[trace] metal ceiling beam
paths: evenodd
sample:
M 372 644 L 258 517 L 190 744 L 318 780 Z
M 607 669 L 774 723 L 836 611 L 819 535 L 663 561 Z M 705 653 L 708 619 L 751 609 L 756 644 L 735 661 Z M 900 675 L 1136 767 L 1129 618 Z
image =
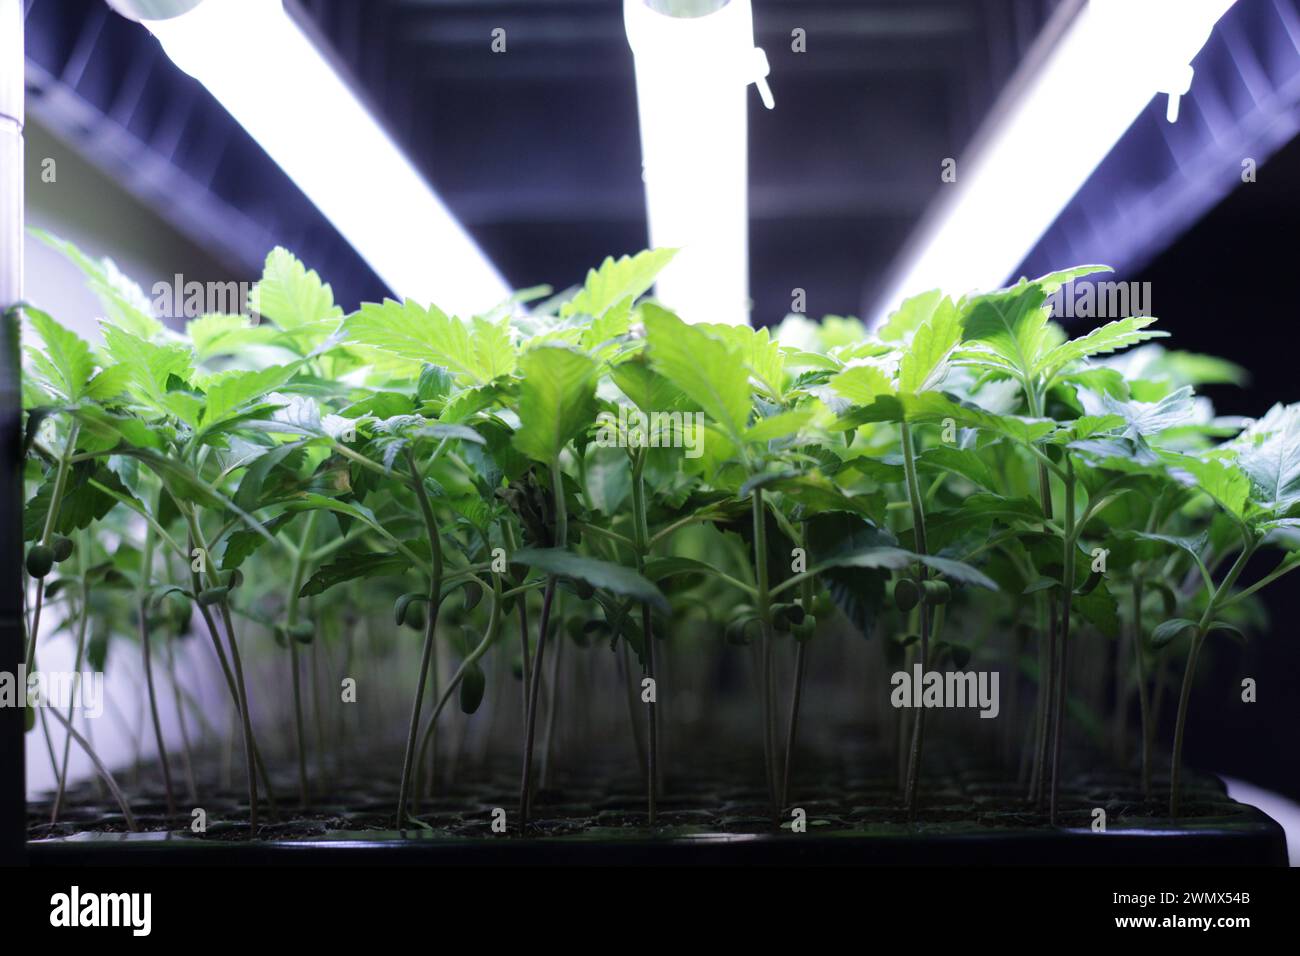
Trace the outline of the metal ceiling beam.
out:
M 1105 262 L 1122 274 L 1136 273 L 1233 190 L 1243 187 L 1243 161 L 1250 158 L 1259 169 L 1275 151 L 1300 134 L 1300 0 L 1239 0 L 1223 18 L 1194 64 L 1195 78 L 1176 125 L 1166 122 L 1163 102 L 1151 103 L 1032 251 L 1018 272 L 1037 275 L 1074 262 Z
M 462 46 L 487 50 L 491 28 L 506 28 L 508 43 L 516 47 L 546 44 L 565 46 L 612 42 L 622 36 L 621 18 L 607 13 L 557 16 L 554 11 L 536 7 L 507 15 L 473 7 L 454 11 L 400 11 L 395 39 L 406 45 Z M 756 40 L 766 42 L 788 42 L 791 28 L 805 29 L 811 41 L 840 47 L 863 40 L 921 40 L 960 37 L 969 33 L 978 23 L 969 10 L 956 6 L 891 10 L 867 8 L 816 11 L 792 7 L 765 10 L 755 25 Z

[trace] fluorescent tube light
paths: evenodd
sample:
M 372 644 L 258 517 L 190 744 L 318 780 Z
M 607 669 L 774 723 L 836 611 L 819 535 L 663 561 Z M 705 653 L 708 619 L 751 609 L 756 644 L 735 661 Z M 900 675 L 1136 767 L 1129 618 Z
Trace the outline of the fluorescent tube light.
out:
M 763 50 L 754 48 L 751 0 L 675 2 L 678 9 L 712 11 L 696 16 L 673 15 L 674 0 L 624 0 L 625 27 L 634 54 L 650 242 L 653 247 L 673 247 L 681 250 L 657 280 L 656 296 L 688 321 L 745 324 L 749 321 L 746 94 L 749 83 L 757 83 L 768 109 L 774 104 L 765 80 L 769 68 Z
M 1091 0 L 1076 16 L 1033 74 L 1013 80 L 1009 101 L 995 106 L 994 117 L 956 167 L 956 182 L 943 184 L 940 197 L 908 244 L 878 303 L 876 318 L 882 318 L 906 296 L 938 287 L 955 294 L 992 287 L 1008 279 L 1158 91 L 1170 94 L 1169 121 L 1177 118 L 1177 98 L 1188 91 L 1192 74 L 1190 64 L 1234 0 Z
M 204 0 L 188 12 L 168 19 L 142 20 L 177 66 L 200 81 L 300 188 L 395 293 L 466 315 L 483 312 L 509 297 L 510 288 L 429 185 L 278 0 Z

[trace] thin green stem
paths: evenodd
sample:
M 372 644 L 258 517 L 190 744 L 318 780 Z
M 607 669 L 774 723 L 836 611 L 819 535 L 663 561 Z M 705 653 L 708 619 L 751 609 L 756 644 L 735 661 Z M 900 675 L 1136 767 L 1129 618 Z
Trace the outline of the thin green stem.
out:
M 1075 524 L 1075 479 L 1071 461 L 1067 455 L 1065 459 L 1065 481 L 1063 557 L 1061 622 L 1055 693 L 1057 704 L 1053 717 L 1052 740 L 1052 774 L 1049 816 L 1053 824 L 1057 822 L 1064 715 L 1067 708 L 1067 666 L 1077 547 Z
M 773 667 L 772 656 L 773 630 L 767 549 L 766 518 L 763 489 L 759 487 L 753 490 L 751 499 L 756 587 L 755 603 L 759 616 L 762 634 L 761 639 L 759 677 L 761 688 L 764 756 L 768 791 L 774 814 L 779 810 L 779 800 L 773 720 L 774 700 L 771 674 Z
M 294 627 L 298 622 L 299 596 L 306 567 L 305 557 L 309 552 L 318 512 L 314 511 L 308 515 L 299 547 L 294 551 L 291 569 L 286 611 L 287 641 L 290 650 L 291 676 L 295 724 L 300 804 L 304 809 L 309 805 L 310 797 L 306 767 L 306 749 L 300 685 L 298 641 L 294 633 Z
M 657 705 L 658 689 L 655 668 L 655 654 L 652 612 L 648 602 L 642 602 L 642 626 L 644 650 L 645 676 L 650 682 L 647 704 L 648 747 L 647 752 L 647 796 L 649 824 L 653 826 L 656 820 L 658 764 L 658 722 Z M 644 478 L 645 450 L 639 449 L 633 453 L 632 472 L 633 521 L 635 538 L 634 543 L 637 571 L 643 571 L 650 541 Z
M 430 545 L 432 558 L 432 572 L 430 576 L 429 597 L 417 683 L 412 709 L 402 769 L 397 814 L 397 828 L 402 829 L 407 817 L 411 778 L 423 699 L 425 692 L 442 596 L 443 556 L 439 531 L 421 474 L 409 449 L 406 456 L 415 492 Z
M 536 654 L 533 666 L 526 717 L 523 765 L 521 776 L 520 805 L 520 833 L 526 832 L 529 816 L 532 780 L 532 771 L 537 709 L 545 649 L 558 579 L 554 574 L 547 578 L 539 627 Z M 558 457 L 551 462 L 550 473 L 555 514 L 555 546 L 561 548 L 567 547 L 568 516 L 563 484 L 563 474 Z M 554 688 L 552 694 L 552 706 L 556 706 Z
M 1192 634 L 1189 656 L 1180 693 L 1176 722 L 1171 767 L 1170 792 L 1170 816 L 1177 818 L 1180 812 L 1182 756 L 1187 717 L 1197 661 L 1204 638 L 1219 608 L 1220 598 L 1228 594 L 1258 547 L 1258 542 L 1252 537 L 1247 536 L 1245 545 L 1236 560 L 1211 596 L 1201 617 Z
M 250 808 L 250 828 L 256 834 L 258 825 L 257 776 L 255 765 L 256 748 L 252 727 L 248 694 L 228 601 L 223 598 L 219 604 L 226 633 L 237 696 L 236 700 L 240 715 L 244 738 L 246 770 Z M 220 581 L 210 563 L 211 556 L 192 506 L 186 506 L 184 512 L 192 540 L 203 555 L 203 565 L 214 586 L 219 585 Z
M 905 482 L 913 517 L 914 550 L 921 555 L 928 554 L 924 509 L 917 476 L 914 445 L 909 424 L 903 421 L 899 426 L 901 434 Z M 919 775 L 924 741 L 925 707 L 916 707 L 905 792 L 905 802 L 909 818 L 915 817 L 917 807 Z M 929 667 L 930 631 L 931 619 L 928 602 L 924 600 L 924 584 L 927 578 L 927 567 L 920 563 L 917 573 L 922 592 L 922 600 L 919 606 L 920 634 L 920 655 L 922 671 Z
M 1150 750 L 1151 736 L 1149 731 L 1150 715 L 1150 704 L 1144 662 L 1142 614 L 1143 578 L 1139 575 L 1134 578 L 1132 589 L 1133 636 L 1135 672 L 1138 688 L 1142 740 L 1141 745 L 1141 776 L 1143 795 L 1146 800 L 1151 798 L 1151 769 Z
M 168 815 L 175 816 L 176 807 L 168 758 L 159 715 L 151 661 L 151 641 L 150 612 L 148 596 L 154 559 L 155 539 L 152 526 L 147 528 L 142 558 L 137 603 L 142 654 L 142 665 L 145 674 L 153 729 L 163 775 Z
M 88 543 L 83 540 L 78 550 L 79 571 L 81 582 L 79 608 L 79 618 L 72 681 L 73 691 L 69 700 L 66 727 L 71 727 L 85 648 L 86 634 L 90 613 L 89 600 L 90 592 L 86 577 L 86 550 Z M 72 737 L 69 733 L 65 738 L 58 778 L 56 794 L 53 804 L 50 823 L 56 823 L 61 808 L 67 781 L 68 764 Z M 55 706 L 56 702 L 51 701 L 51 707 Z

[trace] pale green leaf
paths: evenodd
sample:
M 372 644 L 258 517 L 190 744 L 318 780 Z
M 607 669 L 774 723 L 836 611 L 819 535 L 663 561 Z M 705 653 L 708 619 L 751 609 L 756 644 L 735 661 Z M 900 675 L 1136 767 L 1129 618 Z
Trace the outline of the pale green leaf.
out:
M 334 304 L 331 286 L 322 282 L 315 270 L 310 270 L 289 251 L 277 246 L 266 257 L 262 279 L 250 293 L 249 309 L 268 319 L 285 331 L 327 322 L 336 323 L 342 316 L 342 310 Z
M 608 256 L 598 269 L 589 270 L 584 286 L 574 298 L 561 307 L 561 317 L 580 314 L 598 318 L 613 307 L 634 299 L 650 288 L 658 274 L 676 254 L 676 249 L 654 249 L 642 251 L 634 256 L 623 256 L 616 260 Z
M 992 590 L 997 590 L 997 584 L 977 569 L 963 562 L 929 555 L 921 555 L 901 548 L 885 546 L 873 546 L 838 555 L 818 564 L 814 570 L 819 572 L 826 569 L 848 567 L 897 571 L 906 569 L 916 563 L 924 564 L 931 569 L 955 581 Z
M 217 374 L 204 381 L 206 403 L 202 419 L 202 425 L 206 428 L 220 421 L 250 401 L 262 399 L 268 393 L 284 384 L 298 369 L 295 363 L 282 366 L 272 366 L 256 371 L 233 370 Z
M 186 332 L 194 348 L 197 359 L 201 362 L 218 355 L 239 355 L 250 346 L 271 344 L 277 336 L 276 328 L 266 325 L 253 325 L 249 317 L 240 314 L 222 313 L 208 313 L 186 324 Z
M 668 602 L 658 588 L 643 576 L 630 568 L 558 548 L 526 548 L 514 552 L 510 558 L 512 563 L 525 565 L 546 574 L 564 576 L 577 579 L 620 596 L 651 604 L 666 613 L 669 609 Z
M 1285 512 L 1300 501 L 1300 405 L 1288 406 L 1279 428 L 1268 433 L 1264 439 L 1241 449 L 1236 462 L 1250 479 L 1252 500 L 1271 513 L 1278 514 Z
M 748 370 L 737 352 L 702 329 L 687 324 L 668 311 L 647 304 L 643 309 L 651 362 L 654 369 L 674 383 L 704 410 L 707 416 L 738 440 L 747 426 L 752 402 Z
M 931 318 L 943 297 L 942 290 L 935 289 L 905 299 L 897 310 L 890 315 L 878 331 L 880 339 L 889 342 L 900 342 Z
M 1209 495 L 1228 511 L 1239 518 L 1243 517 L 1251 487 L 1251 480 L 1235 463 L 1218 459 L 1201 459 L 1186 455 L 1166 454 L 1163 459 L 1175 470 L 1175 477 L 1180 472 L 1185 474 L 1190 480 L 1186 482 Z
M 1037 362 L 1034 369 L 1035 374 L 1049 374 L 1074 362 L 1092 356 L 1110 353 L 1150 339 L 1169 336 L 1167 332 L 1150 330 L 1146 327 L 1157 321 L 1153 316 L 1133 316 L 1108 323 L 1079 338 L 1068 341 L 1054 348 Z
M 476 320 L 474 334 L 465 323 L 444 313 L 435 306 L 424 307 L 410 300 L 401 303 L 386 298 L 383 303 L 365 303 L 344 321 L 348 340 L 371 347 L 414 361 L 445 367 L 462 383 L 485 384 L 514 369 L 515 353 L 509 335 L 508 320 L 493 323 L 481 318 Z
M 78 267 L 87 278 L 89 286 L 100 302 L 110 323 L 144 339 L 151 339 L 163 331 L 163 325 L 155 316 L 152 304 L 137 284 L 119 270 L 115 263 L 107 257 L 97 260 L 86 255 L 72 242 L 58 238 L 33 226 L 29 231 L 43 242 L 60 252 Z
M 39 372 L 54 388 L 71 401 L 75 401 L 83 395 L 95 369 L 95 363 L 88 344 L 74 333 L 60 324 L 46 313 L 38 309 L 26 307 L 24 311 L 33 329 L 40 338 L 45 347 L 43 352 L 29 347 L 29 356 Z
M 527 350 L 520 360 L 521 383 L 518 409 L 521 426 L 514 436 L 514 444 L 522 453 L 537 461 L 549 464 L 557 460 L 565 445 L 580 432 L 594 422 L 596 410 L 595 395 L 597 364 L 585 354 L 557 346 L 542 346 Z
M 895 391 L 891 378 L 882 368 L 868 363 L 849 367 L 832 378 L 829 383 L 830 388 L 838 394 L 855 405 L 864 406 L 871 405 L 878 397 L 893 395 Z
M 918 393 L 938 387 L 945 376 L 949 359 L 962 337 L 962 327 L 958 311 L 949 298 L 944 298 L 937 305 L 930 318 L 918 327 L 902 356 L 899 367 L 898 391 L 909 393 Z

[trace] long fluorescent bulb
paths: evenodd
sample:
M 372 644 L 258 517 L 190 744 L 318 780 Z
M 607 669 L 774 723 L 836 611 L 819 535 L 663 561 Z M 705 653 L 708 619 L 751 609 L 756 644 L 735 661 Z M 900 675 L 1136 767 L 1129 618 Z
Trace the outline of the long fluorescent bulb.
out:
M 673 0 L 655 0 L 656 10 L 645 0 L 624 0 L 624 19 L 629 42 L 634 54 L 645 187 L 651 246 L 679 248 L 679 252 L 657 280 L 656 296 L 688 321 L 742 324 L 749 322 L 746 98 L 748 83 L 757 82 L 766 106 L 773 106 L 765 78 L 769 70 L 764 52 L 754 47 L 751 0 L 697 0 L 677 7 L 716 10 L 693 17 L 659 12 L 673 7 Z
M 1009 277 L 1158 92 L 1171 94 L 1170 117 L 1177 118 L 1177 97 L 1186 92 L 1191 80 L 1191 62 L 1234 0 L 1091 0 L 1076 16 L 1037 71 L 1022 83 L 1009 103 L 956 166 L 956 181 L 942 185 L 939 199 L 909 243 L 878 302 L 875 318 L 880 319 L 907 296 L 939 287 L 954 294 L 993 287 Z
M 204 0 L 191 11 L 169 19 L 143 21 L 178 67 L 198 79 L 301 189 L 394 292 L 465 315 L 486 311 L 510 296 L 509 286 L 428 184 L 278 0 Z

